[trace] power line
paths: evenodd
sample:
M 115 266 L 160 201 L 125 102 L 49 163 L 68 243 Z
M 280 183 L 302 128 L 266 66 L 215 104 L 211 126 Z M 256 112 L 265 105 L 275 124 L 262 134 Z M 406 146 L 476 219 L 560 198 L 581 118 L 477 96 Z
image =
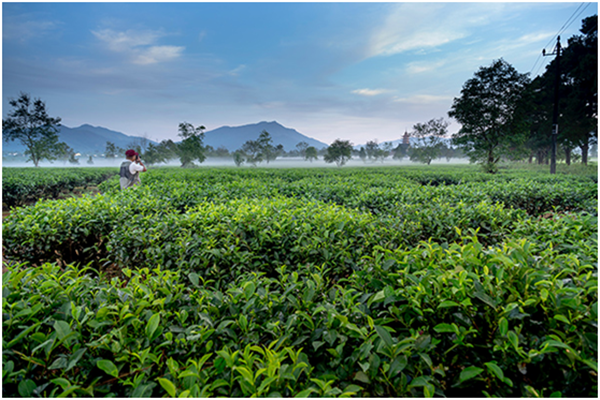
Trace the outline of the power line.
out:
M 585 7 L 571 20 L 568 25 L 562 28 L 561 29 L 558 34 L 559 35 L 570 26 L 573 22 L 579 18 L 579 17 L 591 3 L 587 3 Z M 586 4 L 584 3 L 583 3 L 581 4 Z
M 546 45 L 544 48 L 546 48 L 565 30 L 580 16 L 591 3 L 581 3 L 575 10 L 559 30 Z M 535 68 L 538 63 L 542 58 L 541 53 L 536 60 L 533 66 L 530 71 L 530 75 Z M 533 76 L 536 76 L 539 71 L 544 65 L 542 62 L 538 68 Z M 582 8 L 585 4 L 585 6 L 582 10 Z

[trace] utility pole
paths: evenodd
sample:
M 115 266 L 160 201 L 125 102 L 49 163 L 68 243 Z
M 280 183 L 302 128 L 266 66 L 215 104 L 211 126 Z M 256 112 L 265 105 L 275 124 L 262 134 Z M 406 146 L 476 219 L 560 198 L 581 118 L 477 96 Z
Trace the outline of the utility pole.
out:
M 556 152 L 557 144 L 556 144 L 558 132 L 558 109 L 559 97 L 560 75 L 560 50 L 561 52 L 560 36 L 558 36 L 557 39 L 556 51 L 554 53 L 546 54 L 545 49 L 543 51 L 543 56 L 549 56 L 556 55 L 556 66 L 555 87 L 554 100 L 552 128 L 552 135 L 551 133 L 552 143 L 551 158 L 550 171 L 551 175 L 556 173 Z

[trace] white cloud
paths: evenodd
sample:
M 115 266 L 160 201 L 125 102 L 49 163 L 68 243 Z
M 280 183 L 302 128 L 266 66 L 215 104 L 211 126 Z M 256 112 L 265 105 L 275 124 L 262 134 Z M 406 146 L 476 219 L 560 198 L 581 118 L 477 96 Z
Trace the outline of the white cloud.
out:
M 22 15 L 11 18 L 5 18 L 2 29 L 3 38 L 9 40 L 16 40 L 22 43 L 32 39 L 50 35 L 59 27 L 60 23 L 55 21 L 45 20 L 36 20 L 28 19 L 26 15 Z
M 389 90 L 385 89 L 372 89 L 364 88 L 366 89 L 361 89 L 353 90 L 352 93 L 353 93 L 364 96 L 375 96 L 386 93 L 390 92 Z
M 165 36 L 164 32 L 146 30 L 142 31 L 128 30 L 123 32 L 119 32 L 109 29 L 98 30 L 91 32 L 100 40 L 112 51 L 119 53 L 123 53 L 129 56 L 132 63 L 141 65 L 145 65 L 168 61 L 175 59 L 181 56 L 185 48 L 184 46 L 155 45 L 159 38 Z
M 229 75 L 234 76 L 239 76 L 241 71 L 243 71 L 246 67 L 246 65 L 242 64 L 240 65 L 234 69 L 228 72 Z
M 371 37 L 367 56 L 386 55 L 391 55 L 413 50 L 432 49 L 469 36 L 479 26 L 486 25 L 497 12 L 505 7 L 500 3 L 447 4 L 439 3 L 402 3 L 391 10 L 380 27 L 376 28 Z
M 449 101 L 454 98 L 450 96 L 434 95 L 418 94 L 420 95 L 415 95 L 410 97 L 402 98 L 397 97 L 393 99 L 395 102 L 415 104 L 421 104 L 419 105 L 428 104 L 440 103 Z
M 145 49 L 139 49 L 134 52 L 134 56 L 132 62 L 136 64 L 144 65 L 167 61 L 177 58 L 182 54 L 184 47 L 178 46 L 152 46 Z
M 417 62 L 409 63 L 406 70 L 409 74 L 418 74 L 433 71 L 445 65 L 447 63 L 444 61 L 439 61 L 435 62 Z

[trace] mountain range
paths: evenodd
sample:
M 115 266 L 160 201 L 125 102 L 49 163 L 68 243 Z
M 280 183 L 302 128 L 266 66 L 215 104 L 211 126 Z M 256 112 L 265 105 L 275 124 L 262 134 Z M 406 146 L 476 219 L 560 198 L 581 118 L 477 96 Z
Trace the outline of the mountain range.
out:
M 259 123 L 235 127 L 225 126 L 205 132 L 204 144 L 209 145 L 216 149 L 220 147 L 225 147 L 231 152 L 241 148 L 244 143 L 249 140 L 256 140 L 264 129 L 271 135 L 274 146 L 281 144 L 286 151 L 294 150 L 299 142 L 303 141 L 319 149 L 329 146 L 324 143 L 304 135 L 293 129 L 285 127 L 275 121 L 269 122 L 264 121 Z M 117 147 L 128 148 L 135 142 L 143 138 L 129 135 L 102 127 L 86 124 L 73 128 L 61 125 L 58 133 L 59 141 L 67 143 L 75 152 L 86 154 L 102 154 L 105 150 L 107 141 L 114 143 Z M 18 142 L 2 142 L 2 153 L 22 152 L 26 149 Z M 156 144 L 154 140 L 149 141 Z

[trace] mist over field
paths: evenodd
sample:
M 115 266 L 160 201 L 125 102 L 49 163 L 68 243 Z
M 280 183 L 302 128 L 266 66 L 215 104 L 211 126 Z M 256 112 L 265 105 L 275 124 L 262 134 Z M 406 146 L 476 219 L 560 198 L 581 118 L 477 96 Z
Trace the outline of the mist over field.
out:
M 329 167 L 333 168 L 356 167 L 401 166 L 415 165 L 424 165 L 418 163 L 412 162 L 408 159 L 398 160 L 388 159 L 383 162 L 377 161 L 370 161 L 364 162 L 358 158 L 349 160 L 343 167 L 337 167 L 335 163 L 327 163 L 321 159 L 312 162 L 306 161 L 299 157 L 286 157 L 277 159 L 268 163 L 264 162 L 257 164 L 256 168 L 298 168 Z M 40 168 L 50 167 L 55 168 L 67 168 L 112 167 L 118 168 L 124 159 L 117 158 L 113 159 L 97 158 L 93 158 L 93 164 L 87 164 L 87 160 L 80 159 L 80 164 L 72 164 L 60 161 L 50 162 L 45 160 L 40 162 Z M 207 158 L 203 163 L 197 164 L 198 168 L 207 167 L 237 167 L 232 159 L 228 158 Z M 446 165 L 469 164 L 469 160 L 465 158 L 456 159 L 454 158 L 449 161 L 442 159 L 432 161 L 430 165 Z M 2 165 L 4 167 L 9 167 L 18 168 L 29 167 L 34 168 L 33 163 L 20 160 L 18 161 L 11 161 L 4 159 Z M 172 167 L 177 167 L 182 164 L 178 160 L 172 160 L 166 164 L 147 165 L 148 170 L 167 166 Z M 245 163 L 238 168 L 255 168 L 252 165 Z

